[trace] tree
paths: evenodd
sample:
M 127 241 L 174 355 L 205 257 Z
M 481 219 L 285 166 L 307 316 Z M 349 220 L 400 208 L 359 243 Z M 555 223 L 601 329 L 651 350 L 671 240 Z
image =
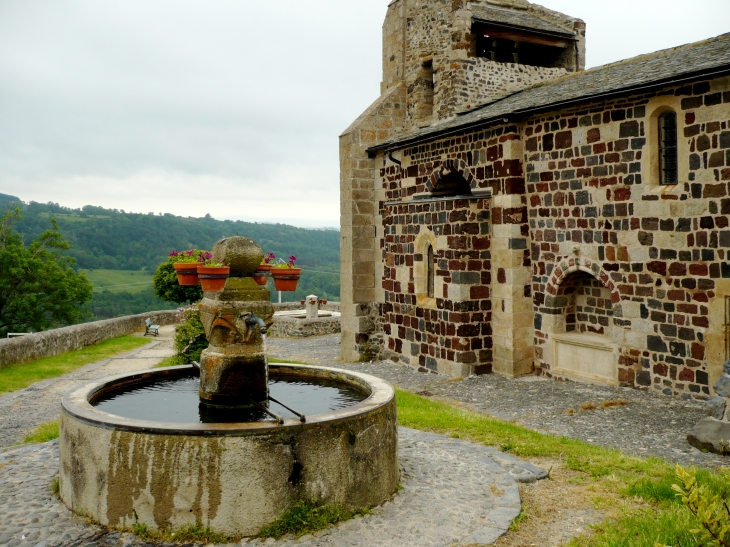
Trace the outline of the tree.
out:
M 197 302 L 202 299 L 203 293 L 200 285 L 192 286 L 182 286 L 178 284 L 177 277 L 172 260 L 160 264 L 157 269 L 153 277 L 153 285 L 155 293 L 159 298 L 166 301 L 180 304 Z
M 75 259 L 62 254 L 71 247 L 64 239 L 54 218 L 50 219 L 51 227 L 27 246 L 21 236 L 12 226 L 23 218 L 20 209 L 16 208 L 6 212 L 0 219 L 0 337 L 5 337 L 8 332 L 38 331 L 80 322 L 89 316 L 83 305 L 92 298 L 92 285 L 85 276 L 74 270 Z

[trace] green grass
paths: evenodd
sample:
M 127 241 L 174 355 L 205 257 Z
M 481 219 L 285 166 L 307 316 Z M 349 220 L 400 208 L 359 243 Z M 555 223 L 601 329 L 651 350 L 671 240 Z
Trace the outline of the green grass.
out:
M 288 534 L 298 537 L 325 528 L 334 523 L 352 518 L 355 514 L 344 510 L 338 506 L 320 506 L 307 502 L 299 502 L 276 521 L 262 528 L 259 534 L 260 538 L 280 538 Z
M 124 291 L 132 293 L 138 293 L 152 286 L 152 273 L 142 270 L 123 270 L 96 269 L 92 270 L 81 270 L 93 285 L 95 291 L 108 290 L 112 292 L 120 292 Z
M 176 355 L 168 357 L 163 360 L 153 368 L 161 368 L 175 366 L 182 366 L 190 363 L 183 362 L 187 360 L 184 357 Z
M 689 530 L 698 528 L 699 524 L 693 515 L 682 505 L 672 504 L 661 507 L 627 511 L 619 518 L 615 522 L 607 521 L 595 527 L 596 534 L 589 538 L 584 536 L 574 539 L 568 543 L 568 547 L 652 547 L 666 545 L 670 546 L 693 547 L 708 545 Z
M 699 527 L 697 520 L 678 500 L 670 486 L 678 482 L 673 465 L 658 458 L 642 458 L 625 455 L 619 451 L 591 445 L 572 439 L 541 434 L 513 424 L 402 391 L 396 390 L 399 425 L 422 430 L 435 432 L 466 440 L 485 444 L 522 457 L 547 458 L 560 461 L 569 469 L 582 473 L 586 481 L 627 501 L 634 500 L 646 508 L 639 510 L 625 510 L 617 520 L 597 526 L 594 534 L 574 539 L 569 545 L 576 547 L 655 547 L 656 543 L 687 547 L 701 545 L 688 530 Z M 712 493 L 730 493 L 730 482 L 718 473 L 702 469 L 697 472 L 697 483 L 706 485 Z
M 85 365 L 106 359 L 115 355 L 136 349 L 151 342 L 149 338 L 130 336 L 124 336 L 104 341 L 98 344 L 52 357 L 43 358 L 35 361 L 0 368 L 0 394 L 11 392 L 23 389 L 38 381 L 63 375 Z
M 176 530 L 165 530 L 161 531 L 149 530 L 145 523 L 135 523 L 132 528 L 132 532 L 144 540 L 149 539 L 164 542 L 172 542 L 186 544 L 199 543 L 206 544 L 217 544 L 228 543 L 232 538 L 229 536 L 215 532 L 209 528 L 198 525 L 191 525 L 185 526 Z
M 22 444 L 35 444 L 42 443 L 57 439 L 59 436 L 59 420 L 52 421 L 42 424 L 35 428 L 22 442 Z

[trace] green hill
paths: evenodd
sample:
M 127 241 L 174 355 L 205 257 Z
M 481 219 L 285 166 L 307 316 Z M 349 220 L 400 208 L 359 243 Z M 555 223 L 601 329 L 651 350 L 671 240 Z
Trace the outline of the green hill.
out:
M 29 238 L 36 237 L 49 227 L 50 217 L 55 218 L 63 235 L 72 246 L 68 254 L 76 259 L 78 267 L 85 270 L 127 270 L 119 275 L 123 278 L 129 277 L 129 271 L 145 270 L 149 276 L 172 250 L 183 250 L 193 248 L 210 249 L 220 238 L 238 235 L 249 237 L 259 243 L 265 251 L 285 259 L 292 255 L 297 256 L 297 264 L 304 269 L 297 292 L 283 294 L 283 301 L 298 301 L 308 294 L 315 294 L 331 300 L 339 300 L 339 231 L 327 229 L 305 229 L 287 225 L 216 220 L 208 215 L 202 218 L 132 213 L 87 205 L 81 209 L 72 209 L 53 203 L 21 203 L 24 219 L 15 227 Z M 108 282 L 110 273 L 106 272 L 102 275 L 92 274 L 90 279 L 106 279 L 95 284 L 97 288 L 107 285 L 108 290 L 94 293 L 96 301 L 104 294 L 107 301 L 106 309 L 113 309 L 116 304 L 108 302 L 136 292 L 134 287 L 112 287 L 115 283 Z M 17 198 L 0 194 L 0 210 L 13 205 Z M 119 304 L 118 309 L 126 309 L 130 306 Z M 144 298 L 144 305 L 148 305 L 148 298 Z

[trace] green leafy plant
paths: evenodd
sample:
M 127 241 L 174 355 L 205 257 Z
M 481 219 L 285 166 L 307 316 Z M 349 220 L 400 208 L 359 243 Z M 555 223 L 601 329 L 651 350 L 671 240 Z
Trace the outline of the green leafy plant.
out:
M 198 285 L 192 286 L 183 286 L 179 285 L 176 272 L 173 265 L 175 261 L 171 255 L 168 261 L 160 264 L 157 269 L 153 277 L 153 285 L 155 295 L 164 301 L 173 302 L 177 304 L 189 304 L 201 300 L 203 296 L 202 288 Z
M 298 267 L 295 264 L 297 257 L 293 255 L 289 256 L 289 261 L 285 263 L 283 262 L 275 264 L 272 265 L 273 268 L 294 268 Z
M 50 218 L 51 227 L 27 245 L 22 237 L 14 228 L 14 224 L 22 220 L 21 210 L 17 207 L 0 216 L 0 337 L 4 337 L 9 332 L 24 332 L 44 330 L 80 322 L 88 317 L 88 313 L 82 306 L 92 298 L 92 285 L 84 275 L 74 271 L 75 260 L 65 255 L 71 246 L 64 239 L 54 218 Z
M 204 265 L 205 267 L 214 268 L 226 267 L 227 265 L 225 260 L 219 261 L 214 261 L 212 254 L 206 251 L 202 251 L 198 259 L 198 265 Z
M 706 484 L 698 484 L 696 468 L 685 469 L 677 464 L 675 471 L 680 484 L 673 484 L 672 488 L 685 507 L 695 516 L 702 528 L 690 529 L 691 533 L 699 536 L 709 545 L 716 547 L 730 547 L 730 508 L 727 501 L 727 492 L 717 493 L 712 493 Z M 724 468 L 720 470 L 724 478 L 730 482 L 730 470 Z
M 176 327 L 176 332 L 174 340 L 174 346 L 177 353 L 179 364 L 186 364 L 195 361 L 200 361 L 200 356 L 203 350 L 208 347 L 208 342 L 206 338 L 204 328 L 200 318 L 200 313 L 197 308 L 193 306 L 181 308 L 177 316 L 180 322 Z
M 53 494 L 58 495 L 60 492 L 60 479 L 56 476 L 51 483 L 50 487 Z
M 168 261 L 175 263 L 193 263 L 202 262 L 201 257 L 204 255 L 212 256 L 208 251 L 195 249 L 184 251 L 178 251 L 174 250 L 170 253 L 168 257 Z
M 275 257 L 274 253 L 270 252 L 265 255 L 260 264 L 273 264 L 276 257 Z

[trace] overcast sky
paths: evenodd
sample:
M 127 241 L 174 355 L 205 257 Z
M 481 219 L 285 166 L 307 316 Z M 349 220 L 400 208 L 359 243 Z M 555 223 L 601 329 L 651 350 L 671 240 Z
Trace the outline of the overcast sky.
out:
M 381 73 L 381 26 L 389 0 L 0 0 L 0 192 L 19 196 L 23 201 L 56 202 L 74 208 L 89 204 L 132 211 L 277 221 L 304 226 L 339 226 L 338 135 L 378 96 Z M 594 66 L 730 32 L 730 0 L 543 0 L 545 6 L 586 20 L 588 66 Z

